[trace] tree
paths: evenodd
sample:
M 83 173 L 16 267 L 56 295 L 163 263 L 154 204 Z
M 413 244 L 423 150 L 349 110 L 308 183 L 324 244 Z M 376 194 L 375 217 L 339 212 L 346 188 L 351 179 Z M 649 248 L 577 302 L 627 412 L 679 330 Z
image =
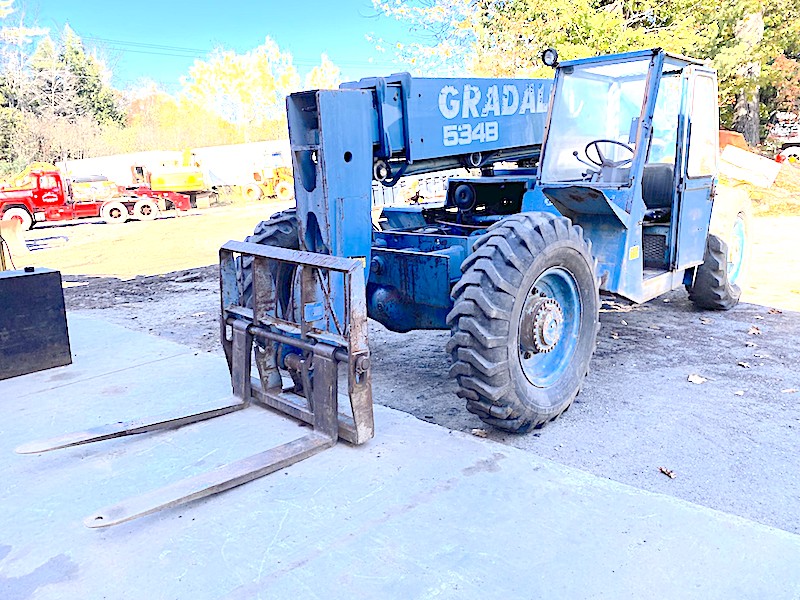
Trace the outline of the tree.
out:
M 282 52 L 273 40 L 266 38 L 263 44 L 243 54 L 221 49 L 215 50 L 207 61 L 197 60 L 190 69 L 188 77 L 183 80 L 183 96 L 193 102 L 237 125 L 243 133 L 246 141 L 275 136 L 282 124 L 285 132 L 285 116 L 284 97 L 298 87 L 300 80 L 289 52 Z
M 126 127 L 122 130 L 107 134 L 107 139 L 115 139 L 119 145 L 123 145 L 125 152 L 158 149 L 168 149 L 179 150 L 188 148 L 212 145 L 236 143 L 244 141 L 236 125 L 224 119 L 214 112 L 185 96 L 174 97 L 161 90 L 154 83 L 140 85 L 140 91 L 130 98 L 127 111 L 128 119 Z
M 125 118 L 119 107 L 115 93 L 108 83 L 110 76 L 100 60 L 86 52 L 80 39 L 68 25 L 66 25 L 57 44 L 47 35 L 41 40 L 28 60 L 29 74 L 36 93 L 34 108 L 37 112 L 47 112 L 73 120 L 84 115 L 91 117 L 99 124 L 114 123 L 121 124 Z
M 800 113 L 800 61 L 792 59 L 782 54 L 777 57 L 771 66 L 772 77 L 769 104 L 774 111 L 792 112 L 796 114 Z
M 74 83 L 76 105 L 86 114 L 90 115 L 99 123 L 122 123 L 123 115 L 116 105 L 116 100 L 113 90 L 107 83 L 111 75 L 97 57 L 86 53 L 81 40 L 67 24 L 62 33 L 59 59 Z
M 178 149 L 286 137 L 285 96 L 299 87 L 300 79 L 290 53 L 284 52 L 268 37 L 263 44 L 243 54 L 217 48 L 206 60 L 196 61 L 185 79 L 180 93 L 172 96 L 152 85 L 141 86 L 136 92 L 121 93 L 110 86 L 111 74 L 95 51 L 86 48 L 78 35 L 67 24 L 58 36 L 50 36 L 48 30 L 28 25 L 24 13 L 15 14 L 15 25 L 0 27 L 0 170 L 17 170 L 29 163 L 153 149 Z M 320 65 L 311 70 L 305 81 L 309 87 L 336 87 L 340 78 L 339 68 L 323 54 Z M 0 19 L 13 12 L 12 0 L 0 0 Z
M 539 53 L 546 47 L 555 46 L 563 58 L 574 58 L 651 47 L 656 47 L 711 60 L 719 73 L 722 123 L 743 132 L 752 144 L 758 141 L 760 87 L 778 75 L 771 65 L 783 52 L 790 56 L 800 50 L 800 30 L 797 25 L 800 9 L 788 0 L 565 0 L 558 2 L 537 0 L 372 0 L 376 8 L 382 14 L 405 22 L 420 41 L 407 45 L 396 45 L 401 58 L 419 66 L 422 71 L 499 76 L 527 76 L 543 74 L 538 62 Z
M 305 83 L 304 87 L 307 89 L 334 89 L 338 87 L 341 82 L 341 73 L 339 68 L 330 60 L 326 54 L 321 54 L 321 65 L 313 67 L 305 79 Z
M 286 126 L 285 97 L 300 87 L 300 77 L 294 65 L 291 53 L 282 51 L 268 36 L 263 44 L 243 54 L 221 48 L 214 51 L 208 60 L 195 62 L 182 82 L 181 101 L 187 101 L 236 125 L 245 141 L 275 139 L 287 136 Z M 322 55 L 320 65 L 313 68 L 304 81 L 307 88 L 325 88 L 336 87 L 340 81 L 340 70 L 326 55 Z
M 382 39 L 373 39 L 379 50 L 386 51 L 386 47 L 391 47 L 401 61 L 412 64 L 420 72 L 432 75 L 468 74 L 473 62 L 473 52 L 484 29 L 480 13 L 489 2 L 477 0 L 373 0 L 373 7 L 382 15 L 406 23 L 416 41 L 408 43 L 386 41 Z M 499 28 L 487 28 L 500 34 Z
M 35 153 L 35 145 L 30 138 L 28 124 L 28 115 L 31 99 L 31 87 L 27 69 L 28 50 L 34 40 L 48 32 L 44 29 L 26 25 L 25 13 L 19 13 L 14 24 L 0 26 L 0 105 L 2 133 L 0 137 L 0 155 L 6 162 L 0 169 L 6 172 L 17 170 L 27 162 Z M 4 19 L 14 12 L 12 0 L 0 0 L 0 18 Z
M 375 7 L 385 15 L 408 22 L 410 28 L 422 41 L 407 45 L 397 44 L 400 55 L 423 70 L 466 72 L 477 75 L 500 76 L 524 76 L 544 72 L 539 58 L 540 52 L 547 47 L 556 47 L 561 57 L 567 59 L 658 46 L 676 52 L 684 52 L 698 44 L 700 34 L 696 9 L 690 12 L 690 0 L 647 0 L 631 1 L 564 0 L 560 2 L 541 0 L 407 0 L 400 1 L 374 0 Z
M 720 84 L 720 101 L 722 122 L 743 133 L 750 144 L 757 144 L 760 138 L 761 125 L 768 117 L 768 111 L 758 109 L 763 108 L 761 90 L 781 78 L 780 69 L 773 66 L 780 55 L 794 55 L 800 47 L 800 31 L 796 26 L 800 12 L 796 5 L 785 0 L 735 0 L 726 2 L 717 0 L 713 3 L 714 15 L 706 20 L 707 30 L 706 43 L 696 51 L 700 56 L 711 59 L 718 72 Z

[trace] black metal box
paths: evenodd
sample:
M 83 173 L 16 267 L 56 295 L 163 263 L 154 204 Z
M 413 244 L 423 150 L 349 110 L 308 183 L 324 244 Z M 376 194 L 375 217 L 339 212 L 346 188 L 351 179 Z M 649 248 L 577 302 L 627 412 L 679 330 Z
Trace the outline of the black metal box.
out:
M 37 268 L 29 271 L 12 271 L 0 272 L 0 380 L 45 369 L 72 364 L 60 271 L 42 268 Z

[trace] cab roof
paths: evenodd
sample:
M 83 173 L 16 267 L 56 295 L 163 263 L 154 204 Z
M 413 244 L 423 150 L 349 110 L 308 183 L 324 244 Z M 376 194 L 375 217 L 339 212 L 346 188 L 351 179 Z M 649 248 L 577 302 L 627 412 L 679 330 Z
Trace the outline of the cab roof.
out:
M 558 68 L 591 64 L 598 64 L 610 62 L 621 62 L 643 58 L 650 58 L 659 54 L 676 62 L 686 65 L 709 66 L 709 61 L 684 56 L 679 54 L 666 52 L 661 48 L 654 48 L 629 52 L 561 61 L 557 64 Z

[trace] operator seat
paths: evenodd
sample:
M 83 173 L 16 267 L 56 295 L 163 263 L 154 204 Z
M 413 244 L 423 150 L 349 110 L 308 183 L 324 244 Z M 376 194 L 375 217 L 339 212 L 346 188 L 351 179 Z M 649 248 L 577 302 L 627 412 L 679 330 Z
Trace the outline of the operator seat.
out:
M 645 222 L 661 222 L 668 221 L 673 201 L 673 185 L 674 165 L 665 163 L 649 163 L 644 166 L 642 181 L 642 197 L 646 207 L 645 216 Z

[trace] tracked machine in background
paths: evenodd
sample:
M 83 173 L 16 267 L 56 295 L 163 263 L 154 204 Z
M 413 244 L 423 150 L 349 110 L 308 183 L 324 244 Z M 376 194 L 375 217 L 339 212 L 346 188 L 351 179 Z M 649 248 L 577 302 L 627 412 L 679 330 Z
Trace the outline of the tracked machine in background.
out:
M 19 451 L 36 452 L 189 423 L 256 404 L 276 409 L 312 425 L 312 432 L 293 442 L 105 510 L 85 521 L 90 527 L 110 525 L 224 490 L 296 462 L 334 444 L 339 437 L 358 445 L 373 437 L 370 354 L 367 343 L 368 315 L 394 331 L 450 329 L 451 374 L 469 410 L 491 425 L 519 433 L 553 420 L 570 406 L 583 384 L 596 343 L 601 290 L 641 303 L 683 286 L 697 306 L 727 310 L 738 302 L 746 252 L 747 198 L 717 187 L 718 119 L 716 74 L 706 64 L 657 49 L 560 63 L 552 50 L 544 58 L 556 67 L 555 79 L 416 79 L 404 74 L 346 84 L 339 89 L 294 93 L 287 102 L 297 208 L 262 222 L 245 242 L 229 242 L 220 250 L 221 334 L 233 381 L 233 398 L 192 414 L 145 419 L 28 445 Z M 387 207 L 377 230 L 371 220 L 372 182 L 392 187 L 401 177 L 462 167 L 481 170 L 481 177 L 452 180 L 443 206 Z M 339 403 L 339 381 L 347 386 L 347 402 Z

